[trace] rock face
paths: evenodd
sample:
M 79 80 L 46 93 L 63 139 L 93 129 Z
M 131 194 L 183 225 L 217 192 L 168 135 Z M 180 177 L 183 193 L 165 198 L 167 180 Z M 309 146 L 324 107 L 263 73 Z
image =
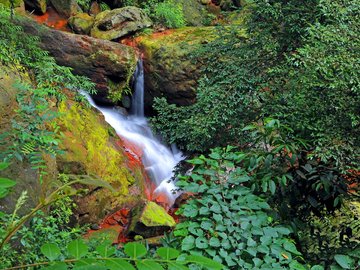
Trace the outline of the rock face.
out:
M 25 0 L 25 4 L 27 9 L 32 10 L 33 10 L 37 13 L 42 14 L 46 13 L 47 4 L 46 0 Z
M 82 11 L 80 7 L 77 3 L 76 0 L 50 0 L 50 2 L 54 8 L 55 8 L 58 13 L 67 17 L 68 17 L 78 14 L 76 13 L 81 13 Z
M 156 34 L 148 36 L 143 36 L 138 39 L 139 46 L 145 55 L 144 67 L 145 71 L 145 103 L 149 111 L 154 97 L 158 97 L 165 96 L 170 103 L 180 105 L 189 105 L 195 102 L 197 82 L 200 75 L 201 61 L 195 61 L 190 57 L 202 43 L 206 42 L 212 38 L 214 32 L 212 27 L 195 28 L 190 27 L 182 29 L 164 31 L 162 34 Z
M 165 211 L 165 209 L 153 202 L 144 202 L 131 210 L 131 219 L 130 223 L 128 227 L 127 234 L 129 237 L 133 237 L 136 235 L 140 235 L 147 238 L 159 235 L 163 233 L 176 225 L 176 223 L 172 217 Z
M 77 188 L 87 188 L 88 192 L 84 193 L 82 197 L 74 198 L 77 206 L 74 212 L 78 222 L 83 223 L 89 222 L 96 223 L 117 208 L 121 207 L 124 203 L 134 205 L 143 199 L 143 178 L 142 169 L 132 166 L 130 171 L 128 164 L 128 158 L 115 133 L 99 112 L 83 104 L 75 102 L 73 93 L 66 91 L 68 98 L 56 108 L 62 115 L 56 120 L 64 136 L 59 146 L 65 154 L 57 155 L 56 159 L 51 157 L 45 157 L 47 175 L 43 180 L 43 185 L 39 185 L 39 176 L 37 171 L 32 169 L 32 165 L 24 159 L 23 163 L 14 159 L 9 168 L 1 172 L 1 176 L 15 180 L 17 184 L 6 198 L 0 200 L 0 211 L 11 212 L 22 191 L 27 190 L 29 198 L 19 214 L 26 212 L 37 204 L 41 194 L 48 192 L 54 187 L 53 183 L 59 173 L 81 176 L 86 175 L 96 178 L 100 178 L 112 185 L 117 192 L 113 194 L 107 189 L 88 186 L 77 186 Z M 11 119 L 16 119 L 16 111 L 17 107 L 16 96 L 19 90 L 13 85 L 19 80 L 28 82 L 30 77 L 25 74 L 18 74 L 14 69 L 0 64 L 0 134 L 11 131 Z M 0 144 L 0 150 L 2 154 L 7 145 Z M 10 139 L 9 144 L 13 143 Z
M 49 51 L 50 55 L 54 57 L 56 61 L 59 65 L 68 66 L 73 68 L 74 73 L 89 77 L 96 85 L 98 92 L 97 97 L 98 101 L 105 102 L 116 102 L 121 100 L 123 90 L 127 88 L 132 75 L 136 67 L 137 59 L 138 59 L 134 49 L 128 46 L 108 41 L 106 41 L 85 36 L 62 32 L 39 25 L 35 22 L 28 20 L 23 20 L 18 22 L 24 29 L 26 33 L 40 37 L 41 47 L 45 50 Z
M 114 40 L 151 26 L 152 24 L 151 20 L 147 16 L 144 11 L 136 7 L 125 7 L 123 8 L 115 9 L 110 11 L 108 10 L 100 13 L 96 16 L 95 21 L 94 27 L 91 31 L 91 36 L 94 37 L 107 40 Z
M 78 34 L 85 34 L 85 35 L 89 34 L 91 29 L 94 24 L 94 17 L 91 16 L 86 13 L 80 13 L 69 18 L 68 23 L 69 26 L 73 31 L 74 32 Z

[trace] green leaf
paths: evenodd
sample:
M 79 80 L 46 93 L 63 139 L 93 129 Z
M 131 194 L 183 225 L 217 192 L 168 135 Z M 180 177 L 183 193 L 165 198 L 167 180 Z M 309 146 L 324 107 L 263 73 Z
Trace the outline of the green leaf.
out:
M 270 180 L 269 183 L 269 187 L 271 194 L 273 194 L 274 196 L 276 189 L 276 185 L 274 181 L 272 180 Z
M 215 237 L 211 237 L 209 243 L 210 246 L 215 247 L 220 247 L 221 245 L 221 244 L 219 239 Z
M 200 249 L 204 249 L 208 248 L 208 242 L 206 238 L 204 237 L 198 237 L 197 239 L 196 237 L 195 243 L 196 247 Z
M 97 247 L 96 246 L 96 251 L 101 255 L 99 256 L 106 257 L 111 257 L 114 253 L 115 255 L 116 250 L 117 249 L 109 244 L 105 243 L 101 245 Z
M 79 259 L 85 256 L 88 252 L 88 247 L 87 245 L 82 242 L 84 241 L 77 239 L 79 240 L 75 240 L 69 243 L 67 247 L 67 252 L 68 250 L 69 255 L 77 259 Z
M 175 262 L 171 262 L 168 264 L 169 268 L 167 269 L 172 270 L 189 270 L 189 268 L 181 264 Z
M 112 192 L 116 192 L 114 188 L 107 182 L 99 179 L 92 179 L 84 178 L 80 178 L 78 181 L 83 184 L 87 185 L 91 185 L 99 187 L 103 187 L 108 189 L 112 191 Z
M 324 270 L 324 267 L 320 265 L 314 265 L 316 266 L 312 266 L 311 269 L 312 270 Z
M 105 265 L 111 270 L 135 270 L 135 269 L 130 263 L 123 259 L 117 258 L 110 258 L 112 259 L 108 259 L 105 261 Z
M 0 188 L 8 188 L 12 187 L 16 185 L 16 182 L 10 179 L 6 178 L 0 178 Z
M 43 254 L 44 255 L 51 261 L 53 261 L 58 258 L 61 253 L 60 248 L 55 244 L 49 243 L 45 243 L 47 244 L 42 245 L 40 249 Z
M 164 268 L 158 263 L 154 261 L 148 260 L 144 260 L 136 262 L 136 267 L 137 265 L 138 270 L 163 270 Z
M 308 268 L 306 268 L 301 264 L 298 262 L 294 260 L 295 261 L 292 261 L 289 265 L 291 270 L 305 270 Z
M 185 237 L 182 242 L 181 246 L 182 250 L 190 250 L 194 248 L 195 244 L 195 239 L 194 237 L 190 235 L 190 236 Z
M 161 258 L 165 260 L 167 260 L 176 259 L 180 254 L 181 253 L 177 250 L 172 248 L 164 247 L 159 247 L 156 252 L 159 256 Z
M 284 245 L 285 250 L 286 250 L 296 255 L 301 255 L 301 253 L 299 252 L 294 244 L 290 242 L 285 242 Z
M 11 163 L 4 162 L 0 162 L 0 171 L 5 170 L 10 164 Z
M 147 251 L 145 246 L 142 244 L 133 242 L 131 243 L 127 243 L 124 247 L 124 251 L 126 255 L 130 257 L 135 259 L 143 256 L 146 255 Z
M 203 256 L 189 255 L 187 256 L 186 257 L 186 261 L 198 264 L 210 270 L 220 270 L 224 268 L 224 266 L 218 262 L 215 261 L 204 257 Z
M 334 257 L 336 262 L 343 268 L 346 269 L 353 269 L 354 265 L 354 260 L 350 257 L 346 255 L 336 254 Z
M 192 218 L 197 216 L 198 214 L 198 210 L 196 206 L 191 204 L 189 205 L 185 205 L 184 211 L 183 214 L 184 216 Z

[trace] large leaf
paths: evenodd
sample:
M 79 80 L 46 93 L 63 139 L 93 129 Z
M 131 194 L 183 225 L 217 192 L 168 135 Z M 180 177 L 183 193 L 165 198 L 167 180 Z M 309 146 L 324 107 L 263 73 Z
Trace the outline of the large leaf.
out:
M 189 268 L 181 264 L 174 262 L 175 263 L 171 263 L 173 262 L 169 263 L 169 268 L 167 269 L 172 270 L 189 270 Z
M 184 250 L 190 250 L 194 248 L 195 244 L 195 239 L 194 237 L 190 235 L 190 236 L 185 237 L 183 240 L 181 246 L 183 251 Z
M 6 169 L 10 164 L 11 163 L 4 162 L 0 162 L 0 171 Z
M 135 268 L 128 262 L 123 259 L 117 258 L 110 258 L 112 259 L 107 259 L 105 265 L 111 270 L 135 270 Z
M 87 185 L 91 185 L 95 186 L 102 187 L 106 188 L 112 191 L 113 192 L 115 192 L 115 190 L 108 182 L 98 179 L 80 178 L 78 181 L 83 184 Z
M 58 262 L 54 263 L 46 267 L 40 269 L 45 270 L 67 270 L 68 268 L 67 264 L 63 262 Z
M 224 266 L 218 262 L 215 261 L 201 256 L 192 255 L 188 255 L 187 257 L 186 255 L 186 261 L 193 263 L 199 264 L 207 269 L 212 270 L 220 270 L 224 268 Z
M 96 247 L 96 251 L 101 255 L 99 256 L 105 257 L 109 257 L 113 255 L 116 251 L 116 248 L 110 245 L 105 243 L 106 244 L 99 245 L 101 246 Z
M 10 179 L 6 178 L 0 178 L 0 188 L 8 188 L 12 187 L 16 185 L 16 182 Z
M 146 255 L 147 251 L 145 246 L 143 244 L 137 243 L 131 242 L 133 243 L 128 243 L 124 246 L 124 250 L 125 254 L 132 258 L 138 258 L 143 256 Z
M 55 244 L 49 243 L 45 243 L 47 244 L 42 245 L 40 249 L 43 254 L 44 255 L 51 261 L 53 261 L 57 259 L 60 256 L 61 252 L 59 247 Z
M 344 269 L 353 269 L 354 265 L 354 262 L 352 258 L 346 255 L 345 255 L 338 254 L 334 256 L 334 257 L 337 263 Z
M 88 247 L 87 245 L 82 242 L 84 241 L 77 239 L 79 240 L 75 240 L 69 243 L 67 247 L 67 252 L 68 250 L 69 255 L 77 259 L 79 259 L 85 256 L 88 252 Z
M 161 258 L 165 260 L 169 260 L 176 259 L 180 254 L 181 253 L 177 250 L 172 248 L 163 247 L 161 247 L 157 249 L 157 253 L 160 257 Z
M 148 260 L 144 260 L 142 261 L 138 261 L 136 264 L 138 270 L 162 270 L 164 269 L 159 263 L 152 261 Z

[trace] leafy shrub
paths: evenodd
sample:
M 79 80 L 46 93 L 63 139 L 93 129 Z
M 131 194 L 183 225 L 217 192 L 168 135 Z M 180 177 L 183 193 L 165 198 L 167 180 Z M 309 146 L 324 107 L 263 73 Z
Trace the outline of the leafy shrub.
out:
M 201 256 L 180 254 L 180 252 L 172 248 L 160 247 L 153 254 L 149 254 L 149 252 L 143 244 L 137 243 L 127 243 L 122 250 L 118 250 L 108 242 L 97 243 L 94 249 L 87 243 L 80 239 L 69 242 L 66 246 L 53 243 L 47 243 L 41 246 L 41 253 L 50 261 L 44 261 L 36 263 L 30 266 L 49 266 L 41 269 L 68 269 L 68 267 L 73 267 L 83 269 L 102 269 L 115 270 L 122 269 L 133 270 L 137 269 L 142 270 L 158 269 L 159 270 L 164 269 L 163 266 L 167 266 L 167 269 L 189 269 L 186 265 L 196 265 L 208 270 L 218 270 L 223 269 L 222 265 L 207 258 Z M 28 266 L 23 264 L 22 269 Z M 60 258 L 66 258 L 61 261 Z M 64 251 L 63 247 L 66 247 Z
M 185 20 L 181 4 L 179 4 L 172 0 L 166 0 L 165 2 L 159 3 L 155 6 L 154 10 L 154 14 L 156 21 L 160 22 L 160 23 L 169 28 L 177 28 L 184 27 L 186 23 Z
M 178 212 L 188 219 L 177 226 L 174 234 L 182 238 L 181 247 L 183 251 L 189 251 L 195 254 L 200 254 L 208 256 L 216 261 L 224 263 L 230 269 L 283 269 L 287 266 L 291 269 L 306 269 L 296 260 L 301 258 L 301 254 L 290 237 L 291 230 L 277 222 L 269 204 L 260 195 L 256 195 L 251 188 L 254 176 L 245 168 L 240 165 L 243 160 L 252 158 L 240 152 L 235 152 L 229 147 L 223 152 L 216 148 L 208 157 L 201 156 L 188 162 L 196 165 L 190 176 L 183 177 L 181 181 L 177 182 L 178 186 L 191 193 L 195 193 L 195 197 L 189 200 Z

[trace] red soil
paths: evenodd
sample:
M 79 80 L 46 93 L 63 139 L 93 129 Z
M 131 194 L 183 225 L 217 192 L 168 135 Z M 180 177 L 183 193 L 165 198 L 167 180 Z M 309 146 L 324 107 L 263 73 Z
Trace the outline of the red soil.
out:
M 71 32 L 70 28 L 67 25 L 67 18 L 63 17 L 56 12 L 52 7 L 47 7 L 47 11 L 44 15 L 40 15 L 32 14 L 31 16 L 40 24 L 45 24 L 55 29 L 68 32 Z

